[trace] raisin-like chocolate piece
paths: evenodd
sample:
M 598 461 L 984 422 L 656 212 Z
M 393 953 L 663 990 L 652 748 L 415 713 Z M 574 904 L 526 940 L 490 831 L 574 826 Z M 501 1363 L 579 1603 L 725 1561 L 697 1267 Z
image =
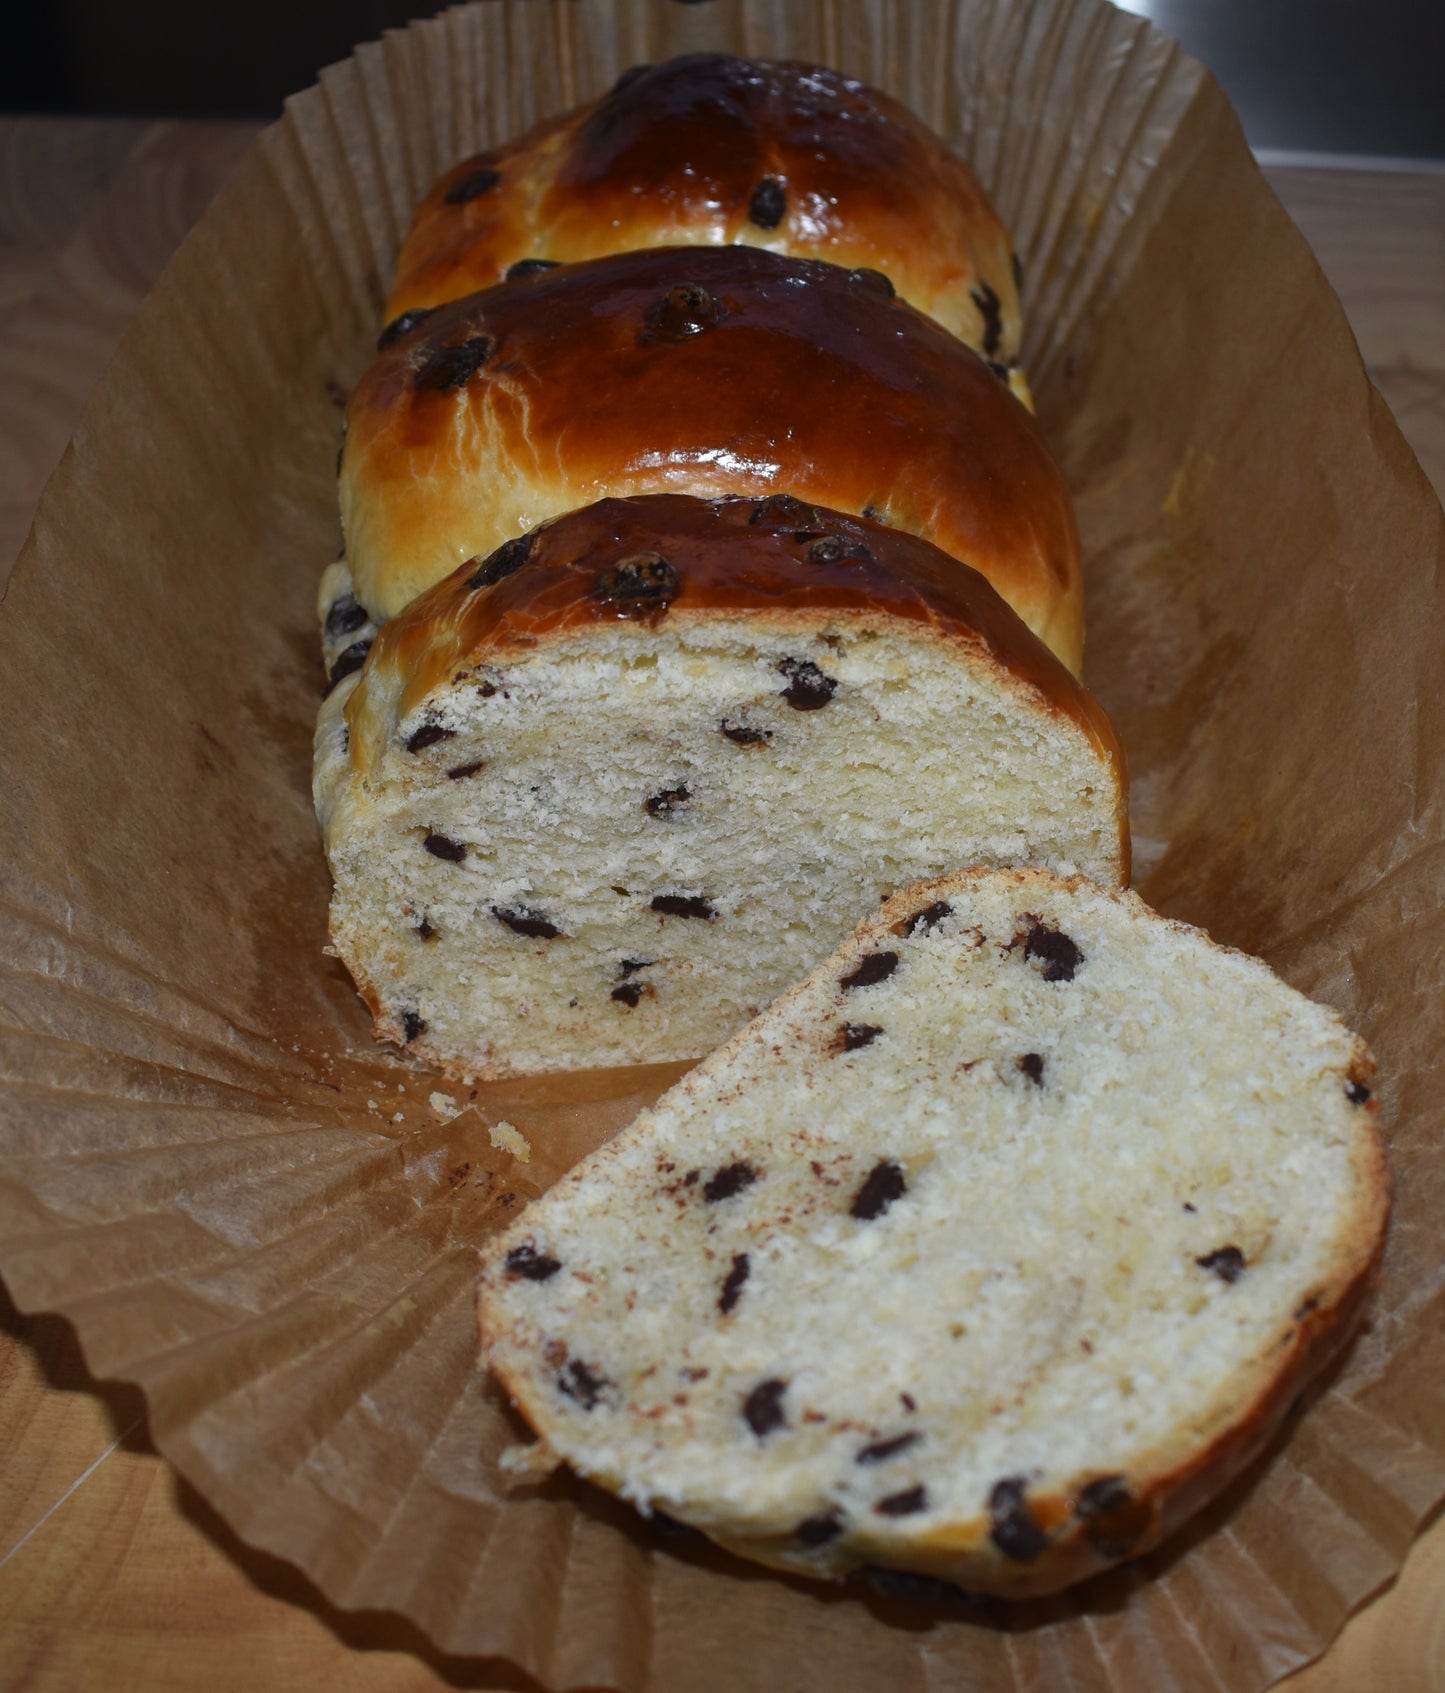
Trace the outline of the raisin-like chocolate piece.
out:
M 655 961 L 643 959 L 624 959 L 619 962 L 619 973 L 624 979 L 652 966 Z
M 838 687 L 836 679 L 829 677 L 813 662 L 789 657 L 781 661 L 777 668 L 781 673 L 789 678 L 789 687 L 782 691 L 782 696 L 794 710 L 807 711 L 820 709 L 829 703 Z
M 505 1260 L 505 1269 L 509 1276 L 539 1282 L 549 1279 L 561 1269 L 561 1262 L 554 1257 L 538 1251 L 533 1243 L 524 1242 L 510 1251 Z
M 443 394 L 454 392 L 464 386 L 485 364 L 494 350 L 494 341 L 484 333 L 468 336 L 464 341 L 431 349 L 413 375 L 413 388 Z
M 855 1196 L 850 1208 L 850 1214 L 860 1220 L 874 1220 L 885 1213 L 907 1190 L 906 1178 L 902 1167 L 894 1161 L 881 1161 L 872 1170 Z
M 805 555 L 808 563 L 826 565 L 845 561 L 858 563 L 869 562 L 874 557 L 869 548 L 860 541 L 846 539 L 835 534 L 826 534 L 809 542 Z
M 782 222 L 787 210 L 787 197 L 784 183 L 779 178 L 765 177 L 756 187 L 749 201 L 748 219 L 754 226 L 769 230 L 774 229 Z
M 1096 1479 L 1081 1490 L 1075 1504 L 1075 1513 L 1084 1524 L 1088 1540 L 1102 1554 L 1109 1557 L 1125 1557 L 1153 1527 L 1153 1513 L 1145 1502 L 1134 1498 L 1122 1475 L 1108 1475 Z
M 1229 1285 L 1238 1282 L 1246 1266 L 1245 1258 L 1239 1247 L 1230 1244 L 1195 1259 L 1198 1267 L 1213 1272 Z
M 378 353 L 383 351 L 406 335 L 435 311 L 435 307 L 413 309 L 402 313 L 384 327 L 376 343 L 376 349 Z
M 1080 963 L 1084 961 L 1084 953 L 1070 937 L 1033 916 L 1028 916 L 1026 920 L 1028 925 L 1025 947 L 1025 958 L 1041 962 L 1043 980 L 1051 982 L 1072 980 Z
M 572 1360 L 556 1379 L 560 1392 L 578 1403 L 586 1410 L 592 1410 L 603 1398 L 607 1390 L 612 1384 L 606 1376 L 581 1360 Z
M 426 850 L 433 855 L 448 862 L 463 862 L 467 856 L 466 845 L 436 832 L 431 832 L 425 838 L 423 844 Z
M 905 1491 L 891 1495 L 879 1501 L 874 1507 L 876 1513 L 887 1516 L 894 1517 L 919 1513 L 928 1508 L 928 1499 L 926 1489 L 922 1484 Z
M 492 906 L 492 913 L 497 919 L 514 932 L 525 937 L 549 939 L 562 935 L 562 931 L 545 913 L 531 907 L 512 907 Z
M 1041 1054 L 1030 1052 L 1020 1056 L 1017 1061 L 1017 1068 L 1032 1082 L 1042 1089 L 1045 1062 Z
M 976 288 L 970 290 L 970 296 L 980 310 L 984 320 L 984 334 L 982 348 L 984 355 L 991 356 L 997 352 L 1002 336 L 1001 302 L 996 292 L 989 284 L 981 282 Z
M 408 1010 L 403 1013 L 402 1021 L 405 1040 L 408 1044 L 416 1039 L 427 1030 L 428 1024 L 415 1010 Z
M 904 938 L 910 938 L 920 931 L 927 933 L 952 914 L 953 908 L 947 902 L 937 901 L 911 915 L 894 926 L 893 932 L 899 934 Z
M 494 585 L 521 568 L 527 563 L 535 544 L 536 531 L 511 538 L 493 551 L 465 581 L 466 588 L 475 590 Z
M 1111 1474 L 1097 1479 L 1087 1484 L 1080 1492 L 1076 1505 L 1076 1514 L 1083 1518 L 1092 1519 L 1107 1515 L 1132 1502 L 1132 1498 L 1122 1474 Z
M 848 272 L 848 281 L 878 295 L 885 299 L 894 299 L 896 291 L 890 278 L 882 271 L 869 267 L 860 267 Z
M 330 608 L 325 621 L 325 631 L 328 637 L 335 639 L 354 632 L 369 621 L 368 613 L 352 594 L 341 594 Z
M 479 760 L 449 768 L 446 773 L 449 780 L 460 780 L 468 778 L 480 772 L 485 766 L 485 761 Z
M 734 1255 L 730 1270 L 724 1281 L 718 1300 L 718 1310 L 725 1314 L 734 1309 L 740 1298 L 742 1289 L 748 1278 L 750 1271 L 750 1260 L 746 1253 Z
M 640 553 L 620 560 L 599 575 L 592 591 L 593 598 L 615 609 L 619 616 L 638 618 L 664 613 L 679 593 L 678 573 L 667 560 L 657 553 Z
M 778 1379 L 770 1379 L 758 1384 L 747 1396 L 743 1405 L 743 1416 L 755 1435 L 761 1440 L 777 1428 L 787 1426 L 782 1404 L 788 1383 Z
M 1351 1080 L 1347 1085 L 1346 1092 L 1348 1098 L 1353 1105 L 1364 1105 L 1371 1098 L 1371 1089 L 1359 1081 Z
M 367 639 L 352 643 L 337 657 L 330 670 L 328 678 L 328 693 L 344 677 L 362 668 L 372 645 L 371 640 Z
M 620 984 L 612 989 L 610 995 L 611 1000 L 621 1003 L 630 1008 L 635 1008 L 642 998 L 649 990 L 646 984 L 628 981 Z
M 429 941 L 435 937 L 436 931 L 429 919 L 423 916 L 420 922 L 415 925 L 415 932 L 423 941 Z
M 874 985 L 892 976 L 899 962 L 899 955 L 892 951 L 881 951 L 870 954 L 863 958 L 853 971 L 839 979 L 840 988 L 847 991 Z
M 757 502 L 749 518 L 749 525 L 767 525 L 790 530 L 815 530 L 819 527 L 820 519 L 817 509 L 792 495 L 784 493 L 767 496 Z
M 677 787 L 662 791 L 648 798 L 644 803 L 644 807 L 648 814 L 655 818 L 664 817 L 686 805 L 692 797 L 691 792 L 685 784 L 679 784 Z
M 805 1518 L 793 1531 L 793 1537 L 802 1545 L 811 1548 L 824 1546 L 844 1532 L 844 1520 L 836 1509 Z
M 478 168 L 459 179 L 444 194 L 444 203 L 451 205 L 465 204 L 493 190 L 501 180 L 499 171 L 489 168 Z
M 703 1193 L 705 1201 L 713 1203 L 732 1197 L 752 1184 L 757 1178 L 757 1170 L 746 1162 L 738 1161 L 727 1166 L 721 1167 L 704 1183 Z
M 1023 1476 L 1001 1478 L 994 1486 L 989 1495 L 990 1541 L 1007 1557 L 1017 1562 L 1032 1562 L 1046 1549 L 1047 1538 L 1032 1514 L 1024 1497 L 1027 1479 Z
M 988 368 L 1006 387 L 1010 385 L 1011 370 L 1009 365 L 995 360 L 987 360 Z
M 638 341 L 642 346 L 655 341 L 678 342 L 713 328 L 722 320 L 724 312 L 720 302 L 707 290 L 699 285 L 683 282 L 673 287 L 649 308 Z
M 670 894 L 659 894 L 650 899 L 650 909 L 665 915 L 702 920 L 713 920 L 716 915 L 715 909 L 707 897 Z
M 770 730 L 756 728 L 732 719 L 724 719 L 719 724 L 719 730 L 728 739 L 739 745 L 758 745 L 770 742 L 772 735 Z
M 414 754 L 442 741 L 453 738 L 457 732 L 434 721 L 423 724 L 415 730 L 405 743 L 408 752 Z
M 543 258 L 525 258 L 512 264 L 505 273 L 505 281 L 522 279 L 543 273 L 558 266 L 559 262 Z
M 882 1026 L 850 1023 L 843 1026 L 841 1033 L 841 1050 L 846 1053 L 868 1047 L 883 1031 Z
M 864 1447 L 856 1454 L 855 1462 L 864 1465 L 870 1465 L 882 1462 L 916 1444 L 922 1437 L 918 1431 L 911 1431 L 889 1439 L 875 1442 Z

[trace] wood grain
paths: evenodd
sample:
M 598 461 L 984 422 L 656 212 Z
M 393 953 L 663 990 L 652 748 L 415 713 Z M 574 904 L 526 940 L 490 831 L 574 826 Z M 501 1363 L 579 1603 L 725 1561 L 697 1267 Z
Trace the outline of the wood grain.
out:
M 63 1320 L 22 1317 L 0 1299 L 0 1693 L 70 1693 L 102 1684 L 125 1693 L 349 1690 L 353 1693 L 437 1693 L 449 1687 L 529 1690 L 533 1684 L 504 1665 L 444 1658 L 402 1619 L 339 1613 L 291 1566 L 245 1548 L 196 1493 L 174 1477 L 150 1447 L 138 1394 L 94 1383 Z M 251 138 L 255 126 L 11 119 L 0 123 L 0 585 L 23 539 L 42 487 L 76 425 L 84 400 L 140 299 Z M 1310 240 L 1346 306 L 1367 362 L 1436 486 L 1445 493 L 1445 176 L 1289 169 L 1269 177 Z M 1445 1688 L 1445 1519 L 1420 1538 L 1398 1582 L 1353 1620 L 1324 1659 L 1281 1684 L 1292 1693 L 1436 1693 Z

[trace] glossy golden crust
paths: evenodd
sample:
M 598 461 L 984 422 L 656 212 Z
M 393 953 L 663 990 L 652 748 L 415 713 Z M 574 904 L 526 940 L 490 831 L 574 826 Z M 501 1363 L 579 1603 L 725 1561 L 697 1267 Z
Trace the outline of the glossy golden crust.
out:
M 760 63 L 707 52 L 633 69 L 602 99 L 544 123 L 516 142 L 462 162 L 439 180 L 421 205 L 400 256 L 386 321 L 494 286 L 520 261 L 572 262 L 660 244 L 740 244 L 885 271 L 902 296 L 993 359 L 1010 362 L 1018 352 L 1020 314 L 1010 240 L 983 191 L 967 168 L 909 111 L 879 91 L 830 69 L 795 63 Z
M 1081 568 L 1070 494 L 1036 423 L 980 357 L 880 286 L 875 276 L 738 247 L 633 252 L 532 276 L 441 308 L 383 352 L 352 395 L 340 491 L 348 555 L 361 602 L 385 618 L 464 562 L 553 517 L 602 498 L 668 491 L 700 495 L 791 493 L 842 511 L 875 514 L 979 570 L 1038 635 L 1076 672 L 1081 660 Z

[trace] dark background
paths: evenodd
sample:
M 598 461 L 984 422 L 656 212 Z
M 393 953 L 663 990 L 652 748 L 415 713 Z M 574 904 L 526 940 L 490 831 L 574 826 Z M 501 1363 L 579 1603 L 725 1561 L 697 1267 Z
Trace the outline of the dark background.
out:
M 0 111 L 271 118 L 286 95 L 312 84 L 320 67 L 348 56 L 353 45 L 440 7 L 375 0 L 240 0 L 221 6 L 194 0 L 47 0 L 8 8 L 0 49 Z M 1445 0 L 1129 0 L 1129 9 L 1150 17 L 1216 71 L 1240 111 L 1255 147 L 1445 159 Z

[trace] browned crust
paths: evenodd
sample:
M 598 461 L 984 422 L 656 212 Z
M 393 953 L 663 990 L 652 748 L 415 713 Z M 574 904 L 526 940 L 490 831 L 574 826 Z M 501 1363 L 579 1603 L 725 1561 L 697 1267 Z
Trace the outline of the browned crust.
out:
M 656 245 L 748 243 L 804 257 L 884 270 L 904 297 L 998 360 L 1011 360 L 1019 348 L 1017 291 L 1008 235 L 972 173 L 907 109 L 879 91 L 836 71 L 796 62 L 752 62 L 722 53 L 699 53 L 628 71 L 606 96 L 539 125 L 517 141 L 461 162 L 435 184 L 418 210 L 400 256 L 385 321 L 491 287 L 519 260 L 573 262 Z M 765 181 L 782 185 L 784 206 L 776 224 L 748 217 L 754 196 Z M 496 181 L 479 194 L 468 192 L 494 173 Z
M 877 523 L 792 499 L 698 499 L 680 494 L 604 500 L 565 516 L 454 572 L 381 629 L 347 710 L 352 760 L 363 771 L 374 767 L 396 725 L 453 675 L 598 625 L 641 621 L 652 627 L 728 614 L 815 627 L 837 619 L 907 621 L 971 650 L 1078 729 L 1117 773 L 1122 876 L 1127 879 L 1128 847 L 1125 759 L 1122 745 L 1100 704 L 1029 630 L 983 577 L 920 539 Z M 652 562 L 658 593 L 631 599 L 619 593 L 619 576 L 640 560 Z
M 852 272 L 741 247 L 658 249 L 569 266 L 443 307 L 379 356 L 352 395 L 340 490 L 349 561 L 361 603 L 386 618 L 459 565 L 547 519 L 602 497 L 672 491 L 703 496 L 786 492 L 851 513 L 873 512 L 979 570 L 1071 669 L 1080 660 L 1082 573 L 1071 496 L 1036 422 L 982 360 L 933 322 Z

